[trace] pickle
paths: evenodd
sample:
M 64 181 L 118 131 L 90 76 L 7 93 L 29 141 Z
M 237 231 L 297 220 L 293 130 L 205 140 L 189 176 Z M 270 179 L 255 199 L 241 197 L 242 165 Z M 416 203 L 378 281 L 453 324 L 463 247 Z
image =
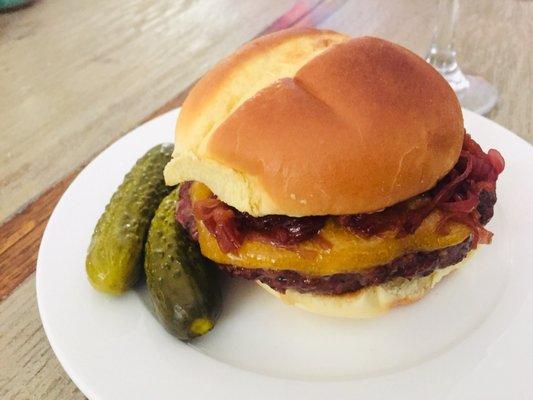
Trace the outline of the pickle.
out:
M 175 189 L 161 203 L 152 221 L 145 247 L 145 256 L 144 265 L 148 289 L 157 316 L 166 329 L 172 334 L 182 340 L 186 341 L 206 333 L 212 329 L 220 313 L 221 307 L 221 293 L 219 285 L 216 264 L 201 255 L 198 244 L 189 239 L 186 231 L 175 220 L 175 208 L 179 190 Z
M 150 222 L 160 202 L 173 189 L 166 186 L 163 177 L 163 170 L 166 164 L 170 161 L 173 148 L 172 144 L 162 144 L 154 147 L 138 160 L 134 166 L 126 176 L 106 207 L 95 228 L 88 250 L 86 261 L 86 269 L 89 280 L 95 289 L 100 291 L 113 294 L 120 294 L 133 286 L 137 281 L 142 271 L 142 265 L 144 245 Z

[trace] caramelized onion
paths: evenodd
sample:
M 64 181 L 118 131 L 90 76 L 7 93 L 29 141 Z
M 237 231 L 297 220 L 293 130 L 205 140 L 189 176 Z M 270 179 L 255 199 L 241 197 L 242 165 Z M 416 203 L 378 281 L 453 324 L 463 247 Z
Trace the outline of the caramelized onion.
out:
M 207 229 L 215 236 L 222 251 L 227 252 L 236 252 L 243 243 L 243 236 L 237 227 L 237 225 L 233 211 L 228 205 L 213 197 L 194 202 L 193 211 L 196 218 L 202 220 Z
M 490 162 L 498 175 L 499 174 L 504 171 L 505 165 L 505 161 L 501 154 L 496 150 L 491 148 L 488 152 L 488 157 Z
M 253 217 L 246 213 L 242 213 L 222 202 L 213 195 L 212 197 L 195 202 L 193 207 L 195 217 L 202 221 L 211 234 L 215 236 L 221 250 L 225 252 L 236 252 L 242 244 L 246 237 L 272 244 L 284 248 L 293 249 L 297 243 L 317 237 L 317 234 L 324 225 L 326 217 L 304 217 L 298 218 L 279 215 L 270 215 L 262 217 Z
M 483 227 L 477 207 L 480 206 L 480 195 L 482 191 L 494 192 L 498 175 L 503 171 L 505 164 L 503 157 L 497 150 L 492 149 L 486 154 L 476 142 L 466 133 L 458 162 L 448 174 L 438 182 L 435 188 L 425 193 L 422 197 L 430 200 L 422 203 L 419 207 L 411 208 L 405 202 L 388 208 L 380 213 L 351 215 L 339 217 L 339 222 L 355 233 L 364 236 L 379 235 L 386 231 L 395 231 L 398 236 L 410 234 L 416 231 L 426 217 L 436 209 L 440 210 L 442 215 L 438 230 L 442 235 L 447 231 L 445 225 L 450 221 L 462 223 L 472 228 L 474 248 L 478 243 L 489 243 L 493 235 Z
M 473 194 L 472 196 L 464 200 L 460 200 L 447 202 L 440 204 L 440 209 L 446 211 L 454 212 L 469 213 L 475 210 L 479 203 L 479 198 Z

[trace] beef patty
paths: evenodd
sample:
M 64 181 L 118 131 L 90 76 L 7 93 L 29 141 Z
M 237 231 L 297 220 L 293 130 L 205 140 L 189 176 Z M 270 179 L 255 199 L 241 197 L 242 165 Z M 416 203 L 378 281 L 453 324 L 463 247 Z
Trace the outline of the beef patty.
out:
M 470 237 L 459 244 L 438 250 L 426 252 L 417 252 L 403 255 L 386 264 L 364 270 L 360 272 L 348 273 L 342 273 L 324 276 L 307 276 L 291 270 L 252 269 L 219 264 L 219 268 L 232 276 L 252 280 L 258 280 L 268 285 L 279 292 L 284 293 L 288 289 L 293 289 L 301 293 L 314 293 L 332 295 L 339 295 L 344 293 L 356 291 L 366 286 L 377 285 L 398 277 L 410 278 L 429 275 L 436 269 L 443 268 L 460 262 L 467 254 L 471 247 L 472 239 Z

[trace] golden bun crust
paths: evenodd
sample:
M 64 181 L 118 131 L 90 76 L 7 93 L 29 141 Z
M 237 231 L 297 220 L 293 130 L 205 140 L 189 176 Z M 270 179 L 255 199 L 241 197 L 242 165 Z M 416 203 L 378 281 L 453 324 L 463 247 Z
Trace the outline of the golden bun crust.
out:
M 287 304 L 292 305 L 310 312 L 326 316 L 346 318 L 369 318 L 381 315 L 396 306 L 409 304 L 420 299 L 427 293 L 443 278 L 463 265 L 463 262 L 441 269 L 436 270 L 428 276 L 411 279 L 398 278 L 380 285 L 366 287 L 353 293 L 338 296 L 318 295 L 307 293 L 300 293 L 294 290 L 287 290 L 285 294 L 276 291 L 269 286 L 258 281 L 256 282 L 264 289 Z
M 461 109 L 453 91 L 442 77 L 422 59 L 402 47 L 378 38 L 367 37 L 352 39 L 330 31 L 308 29 L 284 31 L 252 42 L 218 65 L 199 82 L 185 102 L 177 126 L 175 155 L 164 171 L 167 184 L 174 184 L 187 180 L 197 180 L 206 184 L 222 201 L 253 215 L 279 214 L 295 216 L 351 214 L 376 211 L 428 190 L 454 166 L 460 153 L 464 131 Z

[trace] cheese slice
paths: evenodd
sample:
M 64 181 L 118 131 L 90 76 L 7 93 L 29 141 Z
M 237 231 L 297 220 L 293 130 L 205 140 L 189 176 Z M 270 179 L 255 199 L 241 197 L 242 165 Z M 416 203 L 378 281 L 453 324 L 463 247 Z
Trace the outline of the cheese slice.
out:
M 449 223 L 447 234 L 441 235 L 436 232 L 436 227 L 440 219 L 440 211 L 433 211 L 413 234 L 397 238 L 393 233 L 368 238 L 359 236 L 349 231 L 338 223 L 335 218 L 329 218 L 319 236 L 331 243 L 331 247 L 325 249 L 322 240 L 311 240 L 303 242 L 290 249 L 283 248 L 267 243 L 255 240 L 245 240 L 237 253 L 224 253 L 219 247 L 215 237 L 207 229 L 201 221 L 197 220 L 199 242 L 202 254 L 215 262 L 248 268 L 260 268 L 276 270 L 290 269 L 304 274 L 317 276 L 355 272 L 380 265 L 386 264 L 407 253 L 436 250 L 461 243 L 472 233 L 469 227 L 458 223 Z M 195 182 L 190 189 L 192 202 L 208 197 L 212 194 L 205 185 Z

